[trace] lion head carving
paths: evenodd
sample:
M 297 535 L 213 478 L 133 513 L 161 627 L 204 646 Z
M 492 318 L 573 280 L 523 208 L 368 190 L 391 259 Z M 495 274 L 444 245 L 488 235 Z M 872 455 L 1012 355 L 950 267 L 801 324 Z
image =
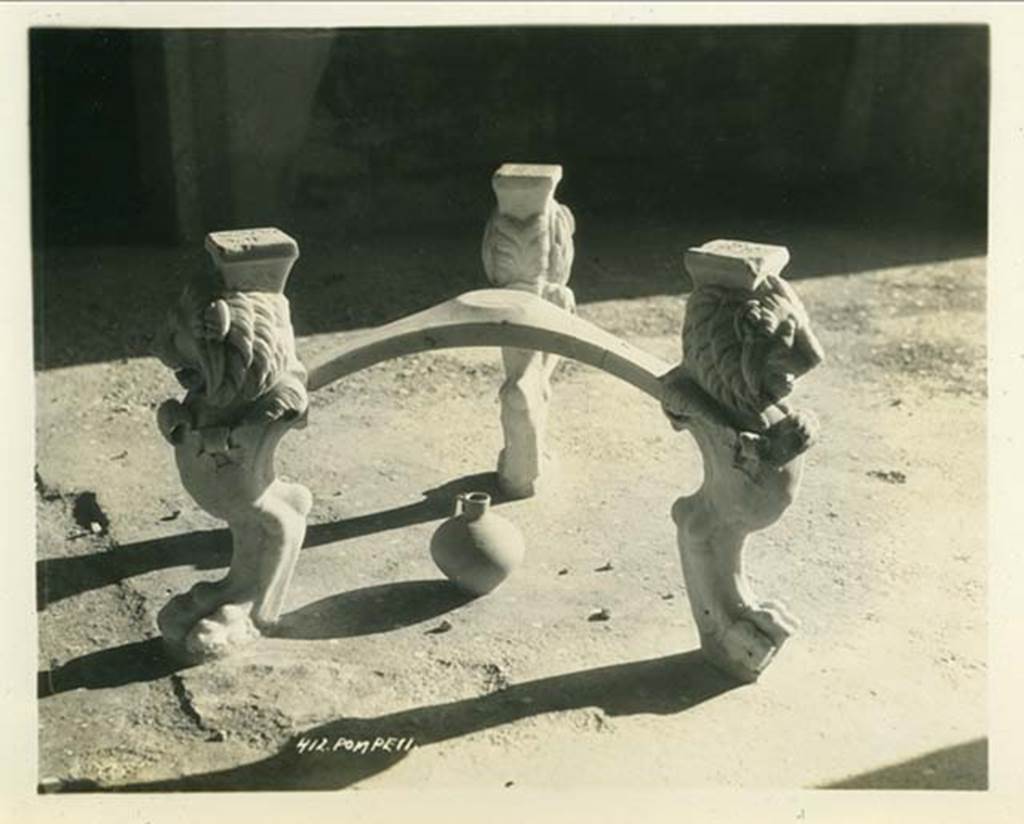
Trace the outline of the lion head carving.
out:
M 216 295 L 206 295 L 197 287 L 189 286 L 169 311 L 167 321 L 156 342 L 156 354 L 165 365 L 174 370 L 179 381 L 188 391 L 186 402 L 200 403 L 206 408 L 238 410 L 247 406 L 259 405 L 263 409 L 274 408 L 274 418 L 290 413 L 300 416 L 306 409 L 305 371 L 296 356 L 287 298 L 277 293 L 231 291 Z
M 685 362 L 688 370 L 707 393 L 729 410 L 748 420 L 763 421 L 765 411 L 778 404 L 792 391 L 796 380 L 824 361 L 823 349 L 813 333 L 807 313 L 795 291 L 780 276 L 770 275 L 753 292 L 714 286 L 701 286 L 689 297 L 682 335 Z

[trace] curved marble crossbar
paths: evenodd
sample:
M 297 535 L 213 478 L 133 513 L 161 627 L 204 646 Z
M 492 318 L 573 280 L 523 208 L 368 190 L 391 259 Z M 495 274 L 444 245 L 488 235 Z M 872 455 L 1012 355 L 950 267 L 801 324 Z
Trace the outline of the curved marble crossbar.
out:
M 385 325 L 357 333 L 343 344 L 341 350 L 312 364 L 309 369 L 308 388 L 314 391 L 334 381 L 386 360 L 423 351 L 462 347 L 495 346 L 540 350 L 582 362 L 618 377 L 659 401 L 662 396 L 661 377 L 670 371 L 670 365 L 533 294 L 506 289 L 483 289 L 462 294 L 444 303 Z

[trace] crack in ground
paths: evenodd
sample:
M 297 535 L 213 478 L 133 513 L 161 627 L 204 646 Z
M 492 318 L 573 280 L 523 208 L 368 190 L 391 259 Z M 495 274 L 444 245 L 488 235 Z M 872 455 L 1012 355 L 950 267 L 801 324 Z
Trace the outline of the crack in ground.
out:
M 195 706 L 192 692 L 186 687 L 183 677 L 177 673 L 173 673 L 169 677 L 174 694 L 178 700 L 180 708 L 186 717 L 202 732 L 212 732 Z

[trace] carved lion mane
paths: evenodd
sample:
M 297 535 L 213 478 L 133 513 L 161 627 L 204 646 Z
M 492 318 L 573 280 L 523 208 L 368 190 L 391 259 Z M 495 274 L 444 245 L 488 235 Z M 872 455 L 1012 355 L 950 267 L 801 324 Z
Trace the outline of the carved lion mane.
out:
M 812 332 L 807 313 L 795 291 L 779 276 L 770 276 L 753 292 L 702 285 L 688 299 L 682 335 L 686 368 L 705 391 L 728 410 L 765 425 L 765 411 L 776 405 L 792 391 L 795 380 L 822 362 L 824 351 Z
M 300 415 L 306 410 L 305 371 L 295 354 L 294 336 L 289 317 L 287 298 L 278 293 L 232 291 L 205 298 L 195 286 L 188 286 L 168 313 L 167 322 L 156 343 L 157 355 L 164 364 L 173 369 L 182 385 L 189 390 L 186 401 L 200 401 L 207 407 L 236 410 L 248 405 L 255 405 L 275 418 L 288 414 Z

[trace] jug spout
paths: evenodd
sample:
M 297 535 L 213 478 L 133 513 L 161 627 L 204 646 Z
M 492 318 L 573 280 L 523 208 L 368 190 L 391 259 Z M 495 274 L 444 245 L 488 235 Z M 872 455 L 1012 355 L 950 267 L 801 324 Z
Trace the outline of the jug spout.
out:
M 489 509 L 491 502 L 490 494 L 480 492 L 470 492 L 458 496 L 457 515 L 461 511 L 462 516 L 467 520 L 476 520 L 484 515 Z

